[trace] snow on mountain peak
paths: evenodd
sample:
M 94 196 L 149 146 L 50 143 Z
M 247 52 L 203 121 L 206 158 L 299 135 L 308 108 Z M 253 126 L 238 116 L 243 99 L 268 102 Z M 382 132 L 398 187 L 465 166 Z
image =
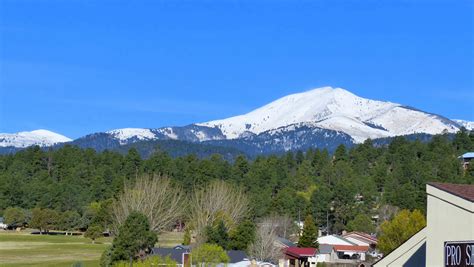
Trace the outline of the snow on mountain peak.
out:
M 128 143 L 126 142 L 130 139 L 135 138 L 139 140 L 150 140 L 155 138 L 155 134 L 149 129 L 141 128 L 124 128 L 120 129 L 117 129 L 105 132 L 113 136 L 118 139 L 121 144 Z
M 444 122 L 439 116 L 408 108 L 396 103 L 372 100 L 360 97 L 342 88 L 334 88 L 328 86 L 285 96 L 246 114 L 225 119 L 206 122 L 198 124 L 210 127 L 217 127 L 230 139 L 238 138 L 242 135 L 249 132 L 257 134 L 284 126 L 299 123 L 308 123 L 318 127 L 344 132 L 352 136 L 356 142 L 361 142 L 368 138 L 376 138 L 410 134 L 421 132 L 432 134 L 441 133 L 444 129 L 454 133 L 457 129 L 454 125 Z
M 72 141 L 72 139 L 62 135 L 42 129 L 27 132 L 9 133 L 0 133 L 0 147 L 12 147 L 23 148 L 34 145 L 44 146 L 48 146 L 60 143 Z

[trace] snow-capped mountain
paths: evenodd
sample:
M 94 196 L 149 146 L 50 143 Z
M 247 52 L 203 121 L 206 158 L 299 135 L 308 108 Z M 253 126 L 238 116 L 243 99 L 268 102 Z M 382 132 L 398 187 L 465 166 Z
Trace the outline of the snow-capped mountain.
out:
M 470 131 L 474 130 L 474 122 L 470 121 L 456 119 L 452 120 L 454 121 L 463 127 Z
M 446 131 L 451 133 L 459 130 L 459 124 L 435 114 L 428 113 L 395 103 L 372 100 L 359 97 L 341 88 L 323 87 L 300 93 L 289 95 L 281 98 L 246 114 L 225 119 L 212 121 L 198 124 L 198 125 L 219 128 L 228 139 L 236 139 L 251 133 L 256 134 L 294 124 L 304 124 L 310 127 L 316 127 L 343 132 L 349 135 L 357 142 L 362 142 L 368 138 L 379 138 L 419 133 L 436 134 Z
M 444 132 L 453 133 L 464 127 L 470 130 L 474 130 L 474 122 L 459 120 L 450 120 L 441 116 L 423 111 L 396 103 L 365 99 L 341 88 L 323 87 L 300 93 L 293 94 L 283 97 L 246 114 L 224 119 L 175 127 L 149 128 L 125 128 L 90 134 L 74 140 L 46 130 L 41 130 L 11 134 L 0 134 L 0 153 L 13 153 L 23 148 L 34 145 L 59 147 L 67 143 L 84 148 L 92 148 L 98 150 L 122 150 L 136 144 L 142 147 L 146 154 L 150 154 L 160 144 L 172 147 L 183 141 L 181 147 L 191 146 L 190 141 L 195 146 L 201 144 L 205 152 L 220 151 L 225 147 L 252 155 L 264 153 L 278 153 L 291 150 L 305 150 L 309 148 L 325 148 L 332 152 L 340 143 L 348 146 L 362 142 L 368 138 L 374 139 L 381 138 L 387 142 L 387 137 L 406 135 L 427 137 Z
M 9 134 L 10 133 L 0 133 L 0 147 L 10 147 L 23 148 L 34 145 L 45 146 L 49 146 L 60 143 L 72 141 L 71 139 L 62 135 L 46 130 L 41 129 L 28 132 L 21 132 Z

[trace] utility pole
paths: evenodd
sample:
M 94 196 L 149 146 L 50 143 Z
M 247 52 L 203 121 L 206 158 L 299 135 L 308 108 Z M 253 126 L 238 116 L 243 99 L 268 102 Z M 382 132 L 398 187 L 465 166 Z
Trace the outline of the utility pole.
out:
M 300 227 L 301 222 L 300 213 L 300 207 L 298 207 L 298 228 L 300 228 L 299 231 L 299 235 L 301 235 L 302 229 Z
M 327 209 L 326 212 L 327 221 L 326 228 L 326 235 L 329 235 L 329 214 Z

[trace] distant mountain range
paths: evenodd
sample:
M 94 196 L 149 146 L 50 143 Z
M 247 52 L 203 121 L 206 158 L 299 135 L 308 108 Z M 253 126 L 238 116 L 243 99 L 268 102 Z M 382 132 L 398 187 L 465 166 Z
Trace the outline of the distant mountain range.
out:
M 240 153 L 245 153 L 250 155 L 276 153 L 292 150 L 315 148 L 326 148 L 331 151 L 341 144 L 350 146 L 362 142 L 368 138 L 385 140 L 390 137 L 406 135 L 432 135 L 442 133 L 456 133 L 462 126 L 471 131 L 474 127 L 474 122 L 459 120 L 451 120 L 439 115 L 426 112 L 396 103 L 372 100 L 359 97 L 346 90 L 339 88 L 324 87 L 283 97 L 246 114 L 224 119 L 176 127 L 166 127 L 153 129 L 137 128 L 126 128 L 113 130 L 102 133 L 95 133 L 73 140 L 59 134 L 44 130 L 11 134 L 0 134 L 0 153 L 10 153 L 32 145 L 59 147 L 67 143 L 84 148 L 91 148 L 101 151 L 106 149 L 122 151 L 126 148 L 139 147 L 142 155 L 148 155 L 157 147 L 167 147 L 171 154 L 180 155 L 187 152 L 210 154 L 215 153 L 223 153 L 229 156 Z

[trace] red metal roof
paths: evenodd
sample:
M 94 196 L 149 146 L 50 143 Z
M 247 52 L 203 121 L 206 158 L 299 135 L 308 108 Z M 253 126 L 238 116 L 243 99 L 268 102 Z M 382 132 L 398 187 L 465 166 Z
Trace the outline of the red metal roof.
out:
M 317 250 L 316 248 L 310 248 L 292 247 L 288 247 L 287 249 L 286 247 L 285 254 L 286 254 L 290 256 L 299 258 L 300 257 L 310 257 L 315 255 Z
M 369 247 L 367 246 L 360 246 L 342 245 L 333 245 L 335 251 L 353 251 L 364 252 L 368 251 Z
M 474 185 L 462 184 L 440 183 L 434 182 L 428 183 L 428 184 L 434 187 L 452 194 L 472 202 L 474 202 Z

